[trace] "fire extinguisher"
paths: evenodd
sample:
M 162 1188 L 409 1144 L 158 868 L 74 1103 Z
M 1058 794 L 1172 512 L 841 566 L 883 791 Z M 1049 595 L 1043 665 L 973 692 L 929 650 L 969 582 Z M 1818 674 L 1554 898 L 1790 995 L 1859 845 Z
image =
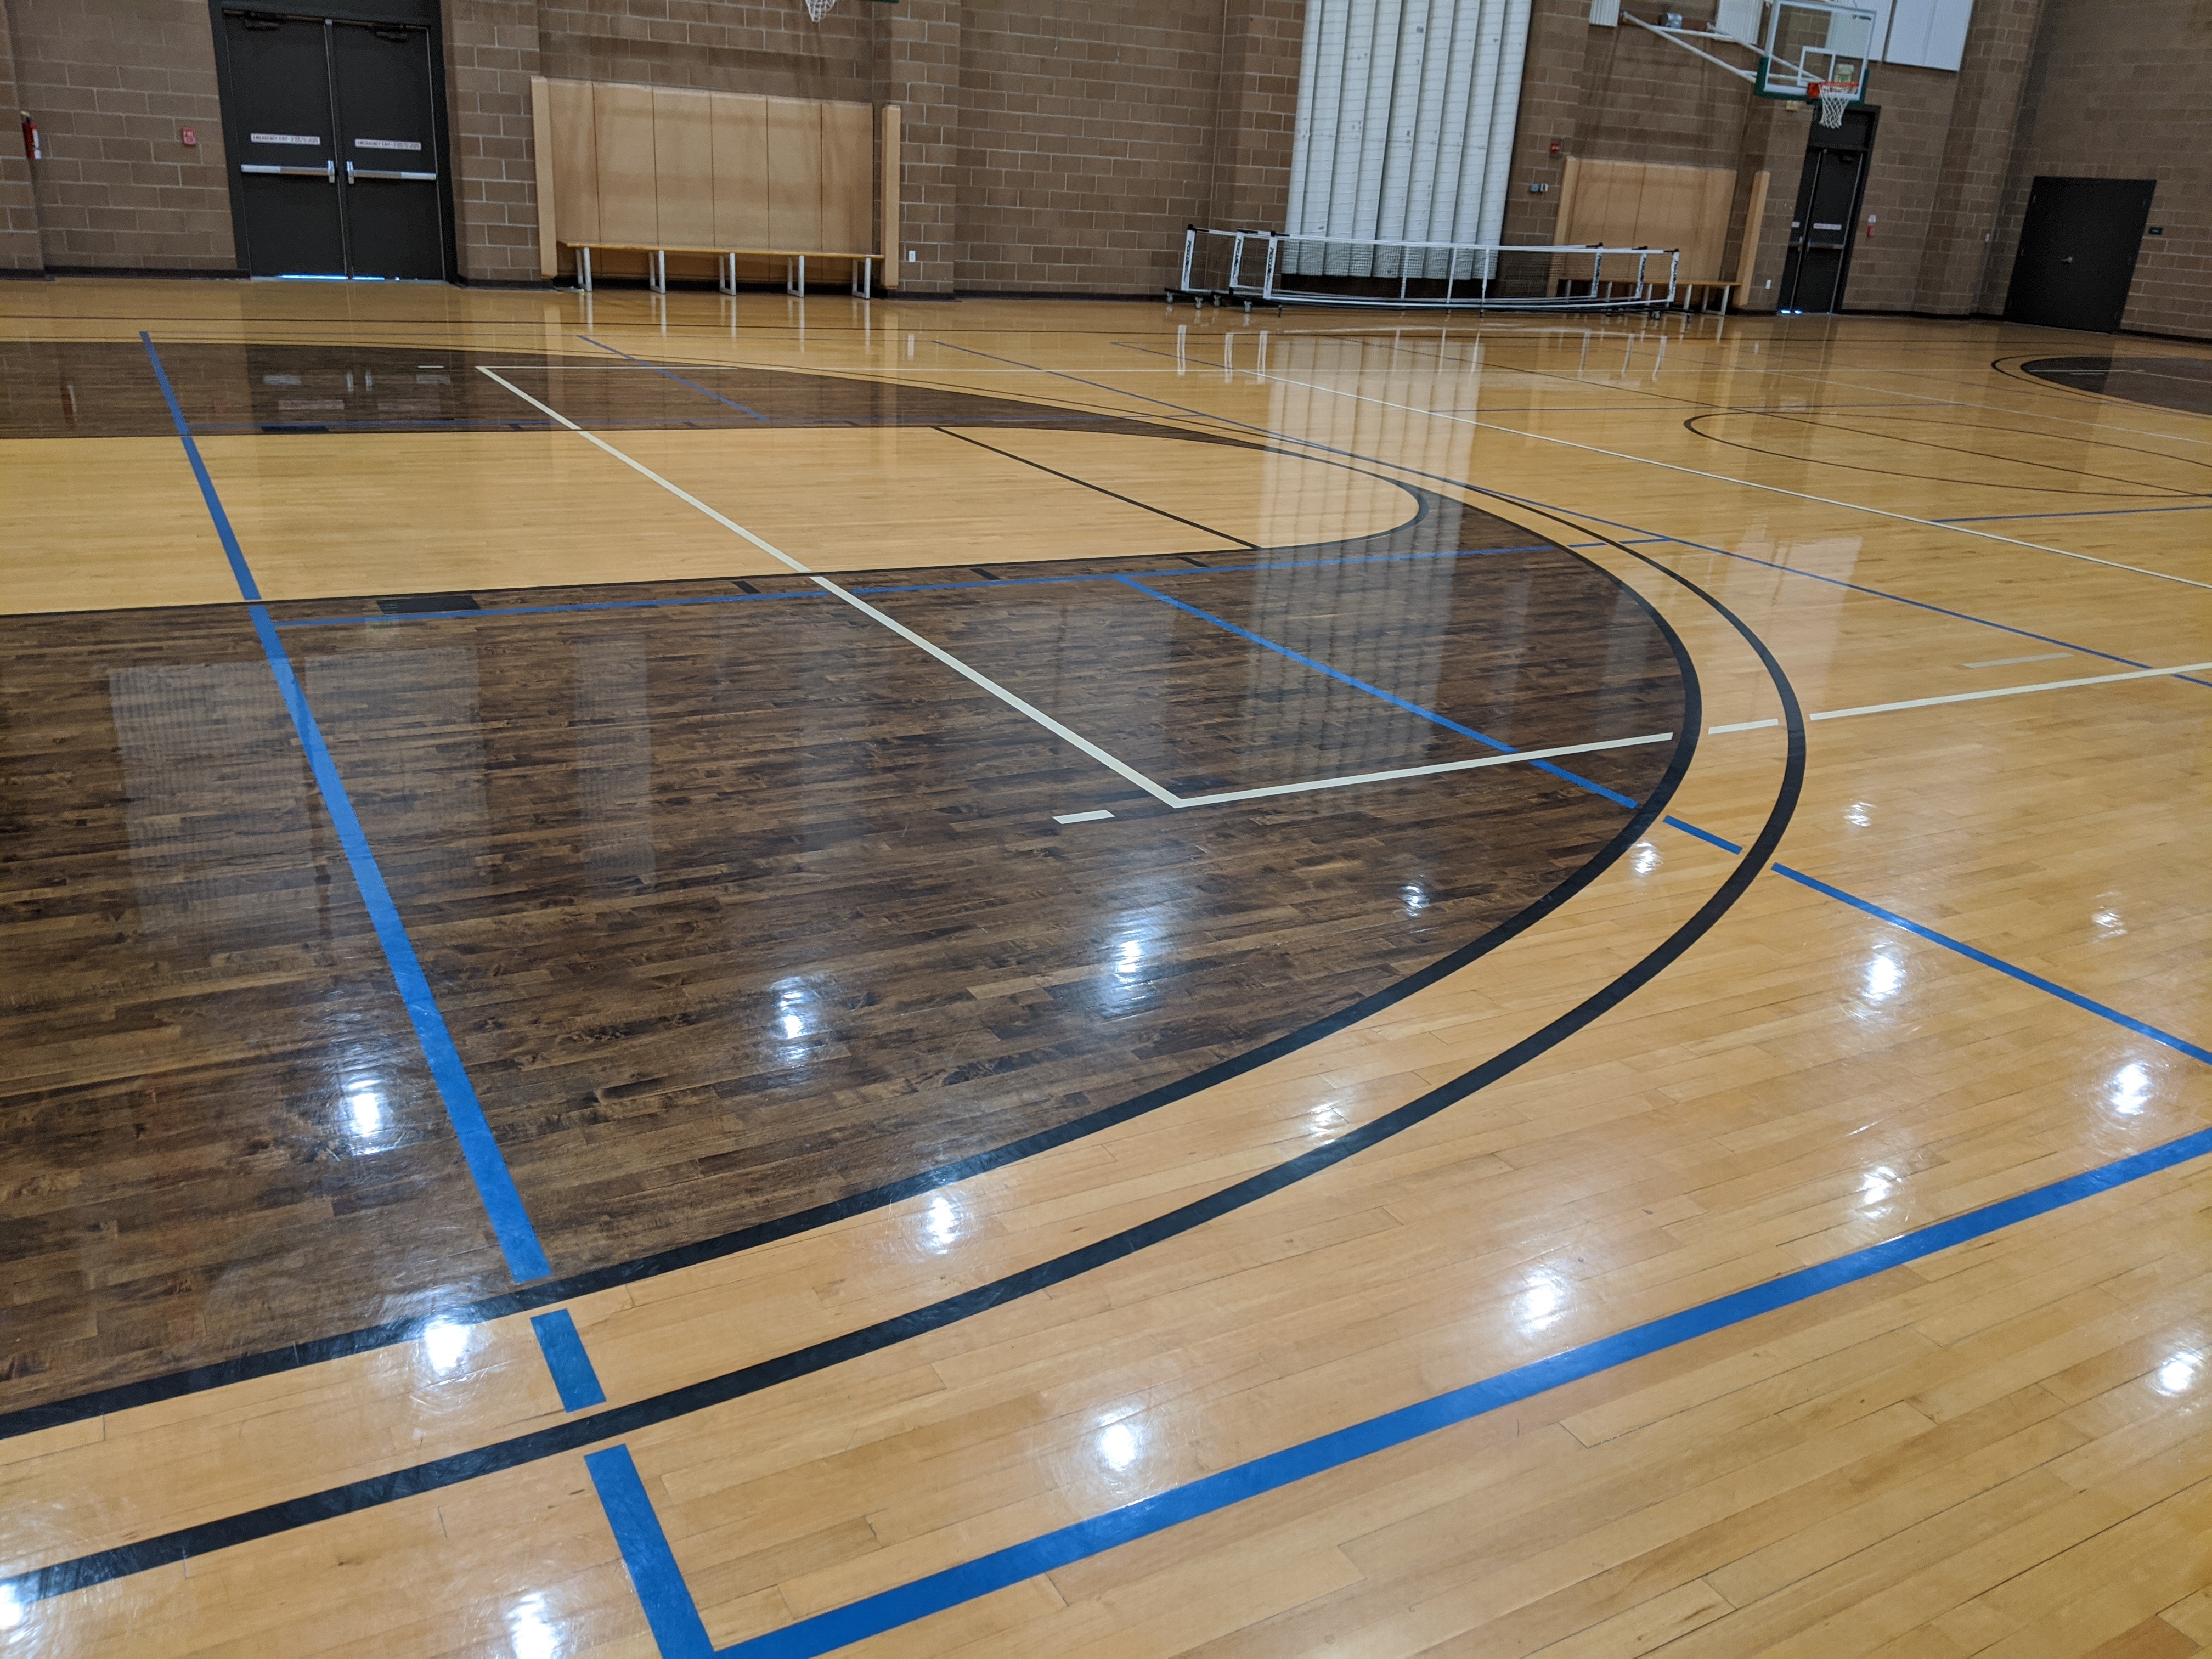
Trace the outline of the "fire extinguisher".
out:
M 23 140 L 27 160 L 35 162 L 44 160 L 40 137 L 37 125 L 28 111 L 21 112 L 21 123 Z

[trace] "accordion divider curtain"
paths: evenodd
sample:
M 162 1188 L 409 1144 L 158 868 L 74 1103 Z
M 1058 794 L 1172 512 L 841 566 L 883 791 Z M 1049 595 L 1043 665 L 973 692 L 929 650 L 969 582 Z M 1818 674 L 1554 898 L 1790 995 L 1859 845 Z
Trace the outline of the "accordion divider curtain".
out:
M 1289 198 L 1288 234 L 1361 240 L 1391 240 L 1496 243 L 1501 235 L 1532 0 L 1309 0 Z M 1293 244 L 1285 250 L 1285 270 L 1299 274 L 1383 277 L 1422 276 L 1469 278 L 1492 274 L 1476 255 Z

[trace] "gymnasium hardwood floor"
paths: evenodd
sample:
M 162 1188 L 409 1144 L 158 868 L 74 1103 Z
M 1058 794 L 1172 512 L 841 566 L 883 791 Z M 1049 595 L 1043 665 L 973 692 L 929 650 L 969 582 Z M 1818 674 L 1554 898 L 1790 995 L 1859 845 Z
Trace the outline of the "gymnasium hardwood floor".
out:
M 1126 304 L 89 283 L 0 287 L 0 682 L 6 711 L 0 1653 L 307 1655 L 1304 1654 L 2184 1654 L 2212 1650 L 2212 348 L 1909 319 L 1279 317 Z

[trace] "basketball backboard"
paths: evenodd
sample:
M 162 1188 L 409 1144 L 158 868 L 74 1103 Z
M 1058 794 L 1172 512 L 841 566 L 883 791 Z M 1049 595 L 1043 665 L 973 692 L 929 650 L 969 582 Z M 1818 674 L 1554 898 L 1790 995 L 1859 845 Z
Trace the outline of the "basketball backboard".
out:
M 1863 102 L 1869 70 L 1879 45 L 1875 38 L 1878 18 L 1876 11 L 1850 5 L 1821 3 L 1817 0 L 1776 0 L 1768 9 L 1754 85 L 1759 94 L 1775 99 L 1805 100 L 1814 96 L 1814 87 L 1854 88 L 1851 102 Z

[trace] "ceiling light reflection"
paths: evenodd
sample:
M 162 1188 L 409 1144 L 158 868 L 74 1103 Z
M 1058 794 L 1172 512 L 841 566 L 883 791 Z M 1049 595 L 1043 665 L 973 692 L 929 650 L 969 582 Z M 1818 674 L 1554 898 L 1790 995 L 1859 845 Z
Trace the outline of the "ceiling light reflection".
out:
M 347 1097 L 348 1115 L 352 1133 L 362 1139 L 374 1138 L 383 1126 L 383 1101 L 374 1089 L 357 1086 Z
M 1900 965 L 1891 957 L 1878 954 L 1869 960 L 1865 972 L 1865 994 L 1870 1001 L 1881 1002 L 1893 996 L 1904 985 L 1905 973 Z
M 542 1596 L 532 1594 L 517 1603 L 509 1612 L 508 1619 L 511 1643 L 515 1659 L 556 1659 L 560 1650 L 559 1638 L 547 1617 Z
M 433 1370 L 441 1374 L 453 1369 L 466 1353 L 470 1342 L 470 1328 L 441 1318 L 433 1322 L 423 1330 L 422 1341 L 426 1355 Z
M 2136 1062 L 2131 1062 L 2118 1069 L 2110 1079 L 2108 1085 L 2111 1102 L 2114 1109 L 2123 1115 L 2132 1115 L 2142 1113 L 2151 1095 L 2152 1079 L 2146 1067 Z
M 1101 1458 L 1111 1470 L 1118 1474 L 1127 1470 L 1138 1456 L 1140 1449 L 1139 1439 L 1126 1422 L 1117 1422 L 1106 1428 L 1098 1438 L 1098 1449 Z
M 2160 1365 L 2154 1376 L 2154 1385 L 2159 1392 L 2172 1397 L 2186 1392 L 2194 1386 L 2202 1371 L 2203 1356 L 2196 1352 L 2184 1351 L 2170 1357 Z
M 1664 859 L 1657 848 L 1647 841 L 1637 843 L 1632 850 L 1631 866 L 1634 873 L 1639 876 L 1649 875 L 1660 867 Z

